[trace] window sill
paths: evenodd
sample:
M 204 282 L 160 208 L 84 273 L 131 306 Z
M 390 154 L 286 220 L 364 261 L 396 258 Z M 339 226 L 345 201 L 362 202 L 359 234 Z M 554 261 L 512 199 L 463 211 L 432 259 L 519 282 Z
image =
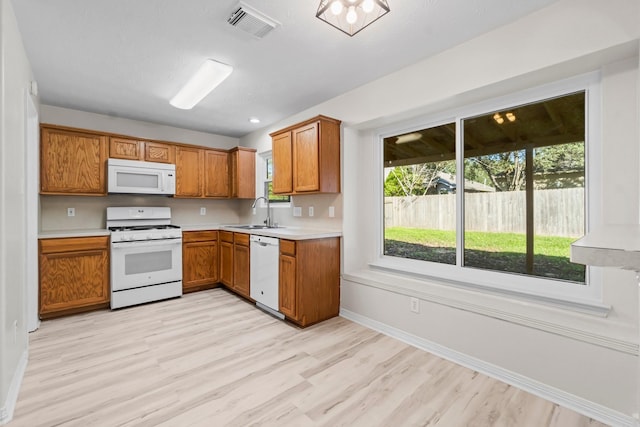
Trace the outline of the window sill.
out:
M 392 269 L 387 266 L 373 263 L 370 268 L 351 272 L 346 272 L 342 275 L 343 280 L 392 292 L 502 320 L 512 323 L 571 338 L 629 354 L 638 355 L 638 346 L 633 328 L 628 325 L 608 322 L 604 319 L 610 311 L 610 307 L 602 304 L 586 304 L 539 298 L 535 298 L 529 295 L 517 295 L 516 293 L 486 292 L 486 288 L 467 283 L 464 284 L 430 278 Z M 612 334 L 614 328 L 616 333 Z
M 411 261 L 407 263 L 388 260 L 382 257 L 379 262 L 373 262 L 369 264 L 372 269 L 391 274 L 421 283 L 460 289 L 461 290 L 480 292 L 489 296 L 507 298 L 529 304 L 532 303 L 581 313 L 601 317 L 607 317 L 612 307 L 596 301 L 572 298 L 538 295 L 514 289 L 504 289 L 483 284 L 479 280 L 472 282 L 463 278 L 459 279 L 426 275 L 423 271 L 412 268 Z M 477 276 L 485 275 L 492 272 L 480 271 L 474 271 Z M 496 272 L 494 274 L 499 275 L 503 274 L 508 278 L 519 276 Z

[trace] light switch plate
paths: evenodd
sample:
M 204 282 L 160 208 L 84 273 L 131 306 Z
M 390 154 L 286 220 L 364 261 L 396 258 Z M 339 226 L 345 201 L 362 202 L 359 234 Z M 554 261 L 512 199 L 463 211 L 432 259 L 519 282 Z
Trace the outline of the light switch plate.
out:
M 309 217 L 313 217 L 314 215 L 314 207 L 312 206 L 311 205 L 308 209 L 308 213 Z
M 330 218 L 334 218 L 335 216 L 335 208 L 334 206 L 330 206 L 328 209 L 328 215 Z
M 293 216 L 296 217 L 300 217 L 302 216 L 302 212 L 301 207 L 294 207 L 293 210 Z
M 202 216 L 206 215 L 206 207 L 201 207 L 200 210 L 200 215 L 202 215 Z

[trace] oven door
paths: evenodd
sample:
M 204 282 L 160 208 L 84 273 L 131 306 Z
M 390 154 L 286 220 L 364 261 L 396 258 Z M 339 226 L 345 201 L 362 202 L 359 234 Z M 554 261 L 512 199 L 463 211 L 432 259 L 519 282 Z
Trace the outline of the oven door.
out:
M 182 281 L 182 238 L 126 242 L 111 242 L 111 290 L 116 291 L 178 281 Z

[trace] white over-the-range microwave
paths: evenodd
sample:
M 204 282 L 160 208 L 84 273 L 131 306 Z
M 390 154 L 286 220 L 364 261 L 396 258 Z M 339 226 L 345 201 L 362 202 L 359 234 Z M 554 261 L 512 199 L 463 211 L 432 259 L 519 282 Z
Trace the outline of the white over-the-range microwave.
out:
M 151 194 L 171 196 L 175 194 L 176 183 L 175 176 L 175 164 L 170 164 L 118 159 L 108 159 L 107 163 L 108 177 L 108 193 L 115 193 L 138 194 Z

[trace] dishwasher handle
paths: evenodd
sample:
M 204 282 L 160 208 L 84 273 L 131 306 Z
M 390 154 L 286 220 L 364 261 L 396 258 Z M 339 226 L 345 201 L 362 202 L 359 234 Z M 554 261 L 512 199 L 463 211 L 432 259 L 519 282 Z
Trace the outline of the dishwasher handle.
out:
M 275 246 L 278 247 L 279 245 L 279 239 L 277 238 L 258 235 L 250 235 L 250 241 L 252 245 L 258 245 L 261 247 L 271 246 Z

